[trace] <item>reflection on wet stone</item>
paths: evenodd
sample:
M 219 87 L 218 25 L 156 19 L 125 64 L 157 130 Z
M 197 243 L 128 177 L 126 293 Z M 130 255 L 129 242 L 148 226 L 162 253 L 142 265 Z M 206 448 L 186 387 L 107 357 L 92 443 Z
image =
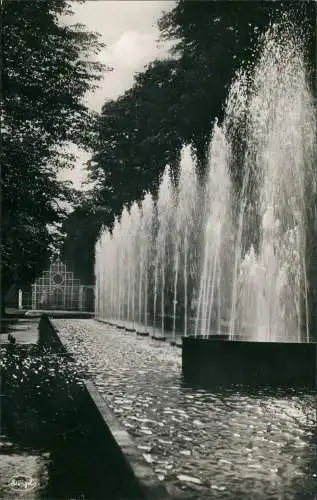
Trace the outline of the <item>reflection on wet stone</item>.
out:
M 181 385 L 181 352 L 166 344 L 161 344 L 153 351 L 150 341 L 147 337 L 138 340 L 134 334 L 128 334 L 92 320 L 65 320 L 59 319 L 54 321 L 66 346 L 73 352 L 78 362 L 97 385 L 100 392 L 135 441 L 145 462 L 149 463 L 158 476 L 175 498 L 259 500 L 275 499 L 298 500 L 312 499 L 315 492 L 315 480 L 316 461 L 314 444 L 315 415 L 313 394 L 285 394 L 281 392 L 274 395 L 265 391 L 251 394 L 227 390 L 212 393 L 202 390 L 194 390 Z

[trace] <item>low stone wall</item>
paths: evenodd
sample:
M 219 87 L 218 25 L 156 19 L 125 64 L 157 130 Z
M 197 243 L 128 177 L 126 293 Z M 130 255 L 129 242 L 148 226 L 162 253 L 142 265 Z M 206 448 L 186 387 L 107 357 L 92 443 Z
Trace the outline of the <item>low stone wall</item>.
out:
M 85 380 L 83 383 L 84 398 L 87 406 L 87 401 L 90 408 L 91 419 L 95 422 L 95 424 L 104 434 L 107 442 L 108 452 L 113 458 L 113 462 L 122 472 L 122 480 L 130 484 L 129 491 L 129 495 L 126 500 L 132 499 L 139 500 L 167 500 L 171 498 L 167 491 L 154 472 L 151 467 L 144 462 L 142 455 L 128 433 L 121 425 L 98 391 L 94 384 L 89 380 Z M 40 335 L 40 342 L 44 345 L 52 348 L 63 354 L 70 355 L 59 338 L 58 331 L 53 325 L 47 315 L 42 315 L 39 327 Z
M 43 316 L 41 315 L 46 315 L 51 318 L 60 318 L 64 319 L 68 318 L 79 319 L 86 319 L 93 318 L 96 314 L 93 312 L 78 311 L 58 310 L 28 310 L 23 313 L 26 317 L 30 318 L 34 317 L 37 318 Z
M 68 355 L 68 353 L 66 349 L 62 343 L 54 327 L 46 314 L 43 314 L 40 319 L 39 326 L 39 337 L 38 344 L 42 346 L 50 348 L 57 352 L 61 354 Z
M 250 386 L 276 386 L 305 387 L 314 388 L 316 384 L 316 343 L 294 343 L 231 341 L 224 339 L 192 337 L 183 337 L 182 370 L 185 383 L 192 383 L 206 386 L 229 385 L 240 384 Z
M 162 483 L 160 483 L 157 477 L 150 467 L 146 464 L 137 447 L 126 430 L 121 425 L 94 385 L 91 381 L 85 381 L 85 386 L 91 400 L 96 407 L 106 427 L 112 438 L 114 453 L 120 457 L 125 461 L 126 465 L 130 470 L 134 476 L 142 491 L 145 499 L 150 500 L 166 500 L 171 499 Z

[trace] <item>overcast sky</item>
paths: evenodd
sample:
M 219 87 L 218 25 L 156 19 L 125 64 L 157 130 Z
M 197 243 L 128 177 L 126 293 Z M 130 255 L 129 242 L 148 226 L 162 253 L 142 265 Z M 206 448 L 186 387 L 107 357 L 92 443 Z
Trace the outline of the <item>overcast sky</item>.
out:
M 156 58 L 166 57 L 168 48 L 166 45 L 157 43 L 159 32 L 156 24 L 163 11 L 172 9 L 175 3 L 171 0 L 90 0 L 82 4 L 73 3 L 72 8 L 75 16 L 65 18 L 65 22 L 85 24 L 89 30 L 99 32 L 106 46 L 98 56 L 98 60 L 114 69 L 110 72 L 106 72 L 100 83 L 99 89 L 92 94 L 87 94 L 85 101 L 94 110 L 99 111 L 106 100 L 115 98 L 132 86 L 135 73 L 143 69 L 145 65 Z M 84 164 L 90 156 L 74 147 L 70 149 L 78 154 L 78 160 L 73 171 L 64 171 L 59 177 L 63 179 L 71 179 L 76 188 L 80 188 L 85 176 Z

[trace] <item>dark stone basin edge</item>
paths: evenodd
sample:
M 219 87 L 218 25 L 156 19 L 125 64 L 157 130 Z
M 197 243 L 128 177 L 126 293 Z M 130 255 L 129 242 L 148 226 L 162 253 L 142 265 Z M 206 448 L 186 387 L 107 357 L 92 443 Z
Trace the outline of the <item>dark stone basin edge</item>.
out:
M 90 400 L 96 409 L 105 426 L 105 430 L 112 436 L 116 451 L 123 459 L 132 473 L 146 500 L 172 500 L 172 499 L 165 487 L 152 469 L 145 461 L 142 454 L 129 434 L 126 430 L 120 423 L 101 395 L 92 381 L 85 379 L 83 383 Z M 55 348 L 57 351 L 66 355 L 70 355 L 60 339 L 56 328 L 48 317 L 43 315 L 40 322 L 39 327 L 40 336 L 38 341 Z

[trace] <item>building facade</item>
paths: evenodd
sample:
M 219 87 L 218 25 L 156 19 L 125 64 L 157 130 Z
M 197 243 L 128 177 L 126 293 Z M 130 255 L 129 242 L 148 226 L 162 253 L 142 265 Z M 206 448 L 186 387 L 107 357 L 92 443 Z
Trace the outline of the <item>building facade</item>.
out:
M 43 272 L 42 274 L 35 282 L 32 286 L 32 309 L 53 310 L 92 311 L 94 310 L 94 285 L 82 285 L 79 279 L 75 278 L 73 272 L 69 271 L 64 263 L 57 259 L 52 262 L 48 270 Z

